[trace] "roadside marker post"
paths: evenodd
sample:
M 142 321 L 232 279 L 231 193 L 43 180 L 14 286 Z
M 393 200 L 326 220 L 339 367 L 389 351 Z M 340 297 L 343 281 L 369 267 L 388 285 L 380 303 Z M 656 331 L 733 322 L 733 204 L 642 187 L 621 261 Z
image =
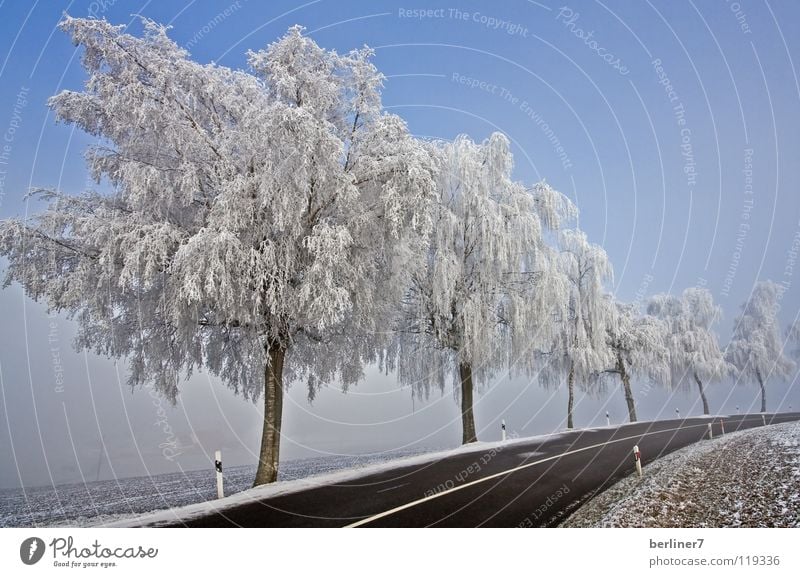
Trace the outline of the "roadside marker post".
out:
M 609 413 L 610 412 L 606 411 L 606 416 L 607 426 L 610 426 L 610 418 Z
M 506 441 L 506 426 L 504 418 L 501 422 L 501 429 L 502 437 L 502 441 Z
M 635 459 L 635 463 L 638 476 L 641 478 L 643 474 L 642 471 L 641 460 L 641 456 L 638 445 L 634 445 L 633 451 Z
M 682 418 L 681 417 L 680 412 L 678 408 L 676 408 L 675 411 L 678 419 Z
M 216 473 L 217 495 L 220 499 L 224 497 L 223 481 L 222 466 L 222 462 L 221 451 L 217 450 L 215 453 L 215 467 Z
M 708 423 L 708 431 L 709 439 L 713 439 L 712 423 Z
M 721 434 L 723 435 L 725 434 L 724 425 L 724 421 L 722 420 L 720 421 L 721 427 Z
M 737 414 L 741 413 L 740 412 L 739 406 L 737 404 L 736 409 Z
M 765 414 L 764 416 L 763 412 L 761 416 L 762 418 L 762 423 L 765 427 L 766 425 Z

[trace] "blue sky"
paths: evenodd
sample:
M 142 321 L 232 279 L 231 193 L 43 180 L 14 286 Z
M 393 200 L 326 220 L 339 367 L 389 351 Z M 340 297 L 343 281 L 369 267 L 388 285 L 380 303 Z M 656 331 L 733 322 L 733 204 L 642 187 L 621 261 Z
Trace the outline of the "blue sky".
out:
M 758 280 L 770 278 L 787 286 L 780 313 L 785 323 L 797 317 L 800 301 L 795 261 L 800 235 L 800 83 L 800 5 L 792 1 L 600 1 L 414 2 L 203 2 L 0 2 L 0 155 L 0 218 L 25 214 L 24 192 L 30 187 L 50 186 L 78 192 L 88 184 L 81 153 L 92 140 L 69 126 L 55 124 L 45 101 L 63 88 L 79 90 L 84 79 L 77 50 L 55 26 L 65 11 L 74 16 L 98 16 L 123 25 L 136 13 L 173 25 L 172 37 L 198 59 L 243 69 L 248 49 L 259 49 L 299 22 L 321 46 L 343 52 L 366 44 L 376 49 L 375 62 L 387 78 L 383 95 L 386 107 L 402 116 L 416 135 L 449 139 L 462 132 L 480 140 L 499 129 L 513 142 L 517 178 L 530 183 L 543 178 L 570 196 L 581 208 L 580 226 L 609 252 L 615 267 L 615 290 L 625 301 L 700 284 L 708 287 L 725 312 L 720 339 L 726 343 L 738 307 Z M 11 446 L 39 446 L 20 473 L 0 477 L 0 486 L 75 479 L 107 428 L 126 415 L 132 425 L 118 434 L 119 471 L 166 470 L 175 464 L 159 458 L 159 433 L 148 421 L 155 406 L 146 393 L 122 392 L 114 364 L 69 349 L 70 322 L 56 318 L 63 370 L 72 392 L 53 395 L 54 365 L 45 345 L 51 321 L 41 306 L 25 300 L 17 286 L 1 291 L 0 359 L 7 424 L 0 433 L 0 459 L 15 459 Z M 325 393 L 311 408 L 304 404 L 302 390 L 293 392 L 285 424 L 296 443 L 284 444 L 284 457 L 312 454 L 319 450 L 360 452 L 416 443 L 440 446 L 457 442 L 457 409 L 449 395 L 430 401 L 423 414 L 411 414 L 409 392 L 396 390 L 391 378 L 372 376 L 356 394 Z M 249 461 L 258 433 L 257 411 L 204 377 L 194 382 L 171 418 L 189 444 L 198 412 L 212 408 L 194 433 L 200 445 L 213 444 L 215 431 L 227 430 L 225 441 L 241 463 Z M 525 434 L 553 430 L 563 416 L 561 393 L 518 384 L 492 388 L 478 407 L 478 424 L 495 436 L 495 421 L 505 414 Z M 681 402 L 685 411 L 697 411 L 694 396 L 656 392 L 641 400 L 645 417 L 654 418 Z M 65 415 L 75 419 L 76 449 L 49 471 L 43 455 L 64 448 Z M 718 406 L 749 405 L 757 390 L 734 390 L 722 383 L 713 394 Z M 621 403 L 613 398 L 584 400 L 585 419 L 598 421 L 606 403 Z M 774 383 L 773 401 L 800 405 L 796 387 Z M 371 444 L 365 443 L 358 425 L 377 422 Z M 203 464 L 205 452 L 195 451 L 184 466 Z M 531 409 L 552 406 L 526 426 Z M 88 401 L 96 391 L 100 408 L 96 413 Z M 49 420 L 60 424 L 38 429 L 32 423 Z

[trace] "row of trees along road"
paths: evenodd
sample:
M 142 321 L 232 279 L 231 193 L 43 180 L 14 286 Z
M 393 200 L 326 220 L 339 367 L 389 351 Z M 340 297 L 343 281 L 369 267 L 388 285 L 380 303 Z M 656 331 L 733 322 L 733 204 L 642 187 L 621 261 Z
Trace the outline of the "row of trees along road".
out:
M 760 283 L 744 308 L 726 355 L 712 332 L 720 312 L 705 289 L 688 289 L 681 297 L 655 296 L 643 314 L 638 305 L 620 303 L 606 291 L 613 274 L 607 254 L 580 231 L 564 227 L 578 215 L 570 200 L 543 182 L 528 188 L 512 178 L 513 161 L 507 138 L 498 133 L 479 144 L 462 135 L 451 142 L 414 139 L 400 118 L 383 110 L 380 94 L 383 79 L 366 48 L 342 55 L 320 48 L 297 27 L 263 50 L 249 53 L 250 72 L 195 62 L 167 36 L 167 28 L 145 19 L 139 37 L 103 20 L 65 18 L 60 25 L 81 48 L 88 79 L 82 92 L 63 91 L 49 101 L 58 118 L 98 138 L 86 155 L 89 170 L 103 190 L 75 195 L 48 189 L 30 193 L 46 206 L 30 219 L 7 219 L 0 226 L 0 254 L 7 258 L 6 284 L 19 281 L 28 295 L 77 321 L 77 347 L 127 361 L 130 387 L 150 383 L 174 403 L 181 382 L 203 367 L 248 400 L 264 400 L 264 428 L 255 485 L 277 480 L 284 389 L 293 382 L 305 382 L 311 400 L 321 385 L 334 379 L 346 387 L 361 380 L 365 364 L 380 363 L 423 396 L 453 380 L 461 400 L 463 443 L 477 440 L 472 404 L 476 386 L 506 372 L 522 374 L 554 387 L 566 380 L 569 393 L 567 425 L 573 427 L 574 388 L 597 393 L 618 382 L 623 389 L 631 420 L 637 420 L 630 379 L 639 378 L 674 388 L 695 380 L 708 413 L 703 385 L 735 373 L 762 386 L 762 411 L 766 408 L 764 382 L 771 376 L 787 376 L 794 366 L 784 355 L 776 315 L 778 292 L 774 283 Z M 788 335 L 800 341 L 797 326 Z

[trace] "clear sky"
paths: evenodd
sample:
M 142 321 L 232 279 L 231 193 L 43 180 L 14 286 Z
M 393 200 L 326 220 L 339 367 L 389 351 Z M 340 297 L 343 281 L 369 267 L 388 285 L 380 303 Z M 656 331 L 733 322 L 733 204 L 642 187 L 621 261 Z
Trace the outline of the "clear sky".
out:
M 737 309 L 757 281 L 770 278 L 786 286 L 780 312 L 784 325 L 799 315 L 800 173 L 800 4 L 793 0 L 623 1 L 561 0 L 485 2 L 308 1 L 178 1 L 12 2 L 0 2 L 0 219 L 34 210 L 22 197 L 30 187 L 56 187 L 77 193 L 88 185 L 82 154 L 92 139 L 69 126 L 55 124 L 45 102 L 62 89 L 80 90 L 84 78 L 79 53 L 55 26 L 64 12 L 127 24 L 136 13 L 173 26 L 171 36 L 198 60 L 244 69 L 247 49 L 260 49 L 298 22 L 322 46 L 343 52 L 366 44 L 376 49 L 375 63 L 385 75 L 384 104 L 405 119 L 416 135 L 449 139 L 465 132 L 478 141 L 498 129 L 512 140 L 518 178 L 529 183 L 543 179 L 570 196 L 581 208 L 580 226 L 607 250 L 615 267 L 614 289 L 622 300 L 633 300 L 698 285 L 707 286 L 726 313 L 719 335 L 726 344 Z M 237 398 L 204 373 L 191 379 L 175 408 L 144 391 L 125 388 L 125 366 L 72 350 L 73 324 L 25 298 L 17 285 L 0 291 L 0 487 L 94 479 L 102 446 L 109 457 L 101 466 L 100 478 L 205 467 L 216 448 L 222 448 L 229 464 L 254 463 L 260 434 L 260 408 Z M 397 388 L 394 378 L 370 370 L 366 381 L 345 395 L 333 387 L 322 391 L 313 405 L 306 404 L 303 386 L 293 388 L 286 401 L 282 459 L 329 453 L 357 453 L 413 446 L 443 447 L 456 445 L 461 434 L 458 408 L 449 392 L 412 404 L 410 391 Z M 481 439 L 498 439 L 500 418 L 520 436 L 552 431 L 564 426 L 565 391 L 544 391 L 534 384 L 517 380 L 494 383 L 479 397 L 475 413 Z M 695 394 L 643 389 L 636 387 L 641 419 L 702 412 Z M 616 421 L 625 416 L 622 394 L 614 389 L 605 397 L 580 399 L 576 425 L 605 424 L 606 409 Z M 713 411 L 757 410 L 757 388 L 720 383 L 709 388 Z M 770 408 L 800 408 L 800 394 L 793 383 L 769 383 Z

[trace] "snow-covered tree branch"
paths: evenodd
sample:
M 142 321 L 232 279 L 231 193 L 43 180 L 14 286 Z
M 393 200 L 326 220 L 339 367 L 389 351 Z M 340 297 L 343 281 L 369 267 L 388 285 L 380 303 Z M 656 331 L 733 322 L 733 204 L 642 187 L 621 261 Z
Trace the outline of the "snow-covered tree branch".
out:
M 770 377 L 781 379 L 789 377 L 795 368 L 795 363 L 784 354 L 778 315 L 781 286 L 771 281 L 762 281 L 755 286 L 749 298 L 742 306 L 742 314 L 735 319 L 732 339 L 726 350 L 726 359 L 739 371 L 739 380 L 755 380 L 759 385 L 761 393 L 761 412 L 766 412 L 766 383 Z
M 430 144 L 430 155 L 435 159 L 437 203 L 433 206 L 433 224 L 425 269 L 415 272 L 403 302 L 396 328 L 398 335 L 392 355 L 396 360 L 399 379 L 425 395 L 433 385 L 443 388 L 447 379 L 452 376 L 461 399 L 463 444 L 477 440 L 473 412 L 473 390 L 476 384 L 484 383 L 499 371 L 510 369 L 530 355 L 533 343 L 552 337 L 550 302 L 563 290 L 563 277 L 553 273 L 554 256 L 544 240 L 543 231 L 572 216 L 574 208 L 569 201 L 546 184 L 541 183 L 529 190 L 511 178 L 513 162 L 507 137 L 496 133 L 480 145 L 463 136 L 450 143 Z
M 664 322 L 650 315 L 642 314 L 636 305 L 616 302 L 609 296 L 610 304 L 613 308 L 612 319 L 607 332 L 608 343 L 614 358 L 613 364 L 598 375 L 606 380 L 610 377 L 619 376 L 622 385 L 631 423 L 636 421 L 637 417 L 631 385 L 631 377 L 644 378 L 655 384 L 666 385 L 670 382 L 669 351 L 666 345 L 667 326 Z
M 673 388 L 690 386 L 688 381 L 692 380 L 697 384 L 705 415 L 710 413 L 704 389 L 704 383 L 719 381 L 732 373 L 735 369 L 725 361 L 712 327 L 721 319 L 722 310 L 714 302 L 709 290 L 702 288 L 687 288 L 680 297 L 664 294 L 654 296 L 648 304 L 648 313 L 664 320 L 667 328 L 666 343 L 669 351 L 671 384 Z
M 249 56 L 255 74 L 195 62 L 168 37 L 166 28 L 144 19 L 141 37 L 103 20 L 66 18 L 60 25 L 83 50 L 83 64 L 89 76 L 83 92 L 64 91 L 49 101 L 58 118 L 96 136 L 100 144 L 86 153 L 92 176 L 111 185 L 111 193 L 88 192 L 78 197 L 53 191 L 41 195 L 48 207 L 30 220 L 8 220 L 0 228 L 0 253 L 9 259 L 6 282 L 20 282 L 31 297 L 45 300 L 51 309 L 68 312 L 80 324 L 78 346 L 130 361 L 130 385 L 150 382 L 174 401 L 181 380 L 202 366 L 249 399 L 265 398 L 264 433 L 256 484 L 277 479 L 283 384 L 304 377 L 311 397 L 320 384 L 334 378 L 346 385 L 361 378 L 363 361 L 376 359 L 383 342 L 383 320 L 399 300 L 428 238 L 433 184 L 430 156 L 410 134 L 402 120 L 381 110 L 381 75 L 370 62 L 371 51 L 364 49 L 342 56 L 321 48 L 294 26 L 282 39 Z
M 614 309 L 610 306 L 605 293 L 605 283 L 611 280 L 613 274 L 610 261 L 602 247 L 589 243 L 585 233 L 579 230 L 568 229 L 561 232 L 559 238 L 560 253 L 557 258 L 557 274 L 561 274 L 567 280 L 565 293 L 553 296 L 554 323 L 557 327 L 556 338 L 547 348 L 547 354 L 539 355 L 542 365 L 539 369 L 540 380 L 547 386 L 556 385 L 566 376 L 568 393 L 567 428 L 574 428 L 573 414 L 576 382 L 580 390 L 593 391 L 598 381 L 597 375 L 604 369 L 612 364 L 613 358 L 606 336 L 612 322 Z

